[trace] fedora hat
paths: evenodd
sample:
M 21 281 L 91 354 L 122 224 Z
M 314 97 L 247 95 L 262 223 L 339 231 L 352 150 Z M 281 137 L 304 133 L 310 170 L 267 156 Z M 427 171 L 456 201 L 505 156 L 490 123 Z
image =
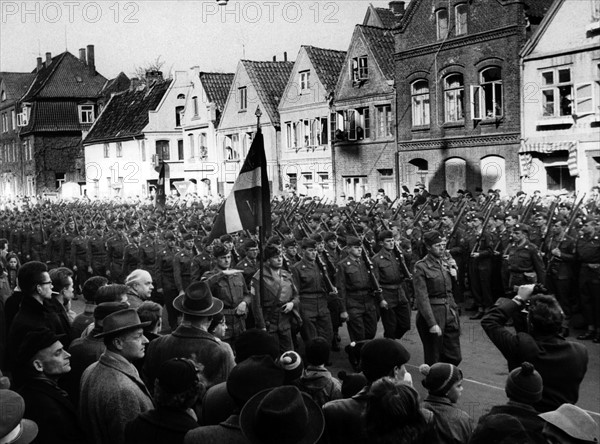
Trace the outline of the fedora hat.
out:
M 22 397 L 14 391 L 2 389 L 0 393 L 1 406 L 0 411 L 0 442 L 14 444 L 27 444 L 33 441 L 38 433 L 38 428 L 36 422 L 22 418 L 25 411 L 25 403 Z
M 95 335 L 94 337 L 98 338 L 116 334 L 130 330 L 144 327 L 150 325 L 151 321 L 145 322 L 141 322 L 135 309 L 129 308 L 112 313 L 104 318 L 103 323 L 103 332 Z
M 223 301 L 213 297 L 209 287 L 207 283 L 203 281 L 199 282 L 195 282 L 186 288 L 185 293 L 174 300 L 173 303 L 174 308 L 180 312 L 191 315 L 200 316 L 211 316 L 222 311 L 223 307 Z
M 319 440 L 324 430 L 324 416 L 319 406 L 308 394 L 300 392 L 295 386 L 283 386 L 261 391 L 252 397 L 243 408 L 240 415 L 240 427 L 245 437 L 253 444 L 314 444 Z

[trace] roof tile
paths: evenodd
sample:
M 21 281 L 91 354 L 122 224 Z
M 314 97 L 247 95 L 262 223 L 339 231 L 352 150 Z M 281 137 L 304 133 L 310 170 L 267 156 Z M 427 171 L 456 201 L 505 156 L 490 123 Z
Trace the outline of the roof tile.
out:
M 222 112 L 224 108 L 231 85 L 235 74 L 233 73 L 220 73 L 200 72 L 199 77 L 206 93 L 208 101 L 216 104 L 218 110 Z
M 311 46 L 304 46 L 318 77 L 328 93 L 333 92 L 336 86 L 338 78 L 343 67 L 346 55 L 346 51 L 340 51 L 328 49 L 318 48 Z
M 368 43 L 383 74 L 388 80 L 394 80 L 395 76 L 394 71 L 394 64 L 395 42 L 393 32 L 389 29 L 375 27 L 362 25 L 357 25 L 362 31 Z
M 0 79 L 3 80 L 6 86 L 6 90 L 7 100 L 19 100 L 27 90 L 35 77 L 35 74 L 31 73 L 5 72 L 0 72 Z

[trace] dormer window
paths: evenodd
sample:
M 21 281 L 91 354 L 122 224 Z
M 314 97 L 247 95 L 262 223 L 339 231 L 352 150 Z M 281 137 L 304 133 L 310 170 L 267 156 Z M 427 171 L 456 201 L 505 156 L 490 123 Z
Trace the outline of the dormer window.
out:
M 369 75 L 368 66 L 368 61 L 367 56 L 363 56 L 359 57 L 352 58 L 352 71 L 351 73 L 353 82 L 358 82 L 367 80 Z
M 181 127 L 182 119 L 184 111 L 184 107 L 182 106 L 177 106 L 175 110 L 176 124 L 175 126 L 177 127 Z
M 238 109 L 241 111 L 245 111 L 247 108 L 247 88 L 245 87 L 240 87 L 242 88 L 238 88 L 238 96 L 240 108 Z
M 94 122 L 95 118 L 94 110 L 94 106 L 92 105 L 80 105 L 79 108 L 79 120 L 81 124 L 90 124 Z
M 178 100 L 185 100 L 185 95 L 183 94 L 179 94 L 177 97 Z
M 308 91 L 310 87 L 309 83 L 309 79 L 310 71 L 304 71 L 299 73 L 300 79 L 299 84 L 300 82 L 300 93 L 302 93 Z
M 462 35 L 467 33 L 467 4 L 463 3 L 463 4 L 456 5 L 455 10 L 455 29 L 456 35 Z
M 437 34 L 437 39 L 440 40 L 446 39 L 448 35 L 448 11 L 445 9 L 441 9 L 436 12 Z

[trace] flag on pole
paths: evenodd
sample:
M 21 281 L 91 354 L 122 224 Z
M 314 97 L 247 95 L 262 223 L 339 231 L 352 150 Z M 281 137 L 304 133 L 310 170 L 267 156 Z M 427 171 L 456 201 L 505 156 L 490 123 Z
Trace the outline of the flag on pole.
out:
M 270 232 L 271 224 L 270 195 L 266 158 L 262 133 L 259 129 L 253 141 L 249 151 L 231 192 L 219 210 L 209 236 L 209 242 L 222 235 L 248 229 L 251 230 L 261 226 L 264 232 Z
M 166 203 L 165 178 L 165 162 L 163 161 L 160 168 L 155 198 L 155 208 L 160 211 L 164 211 Z

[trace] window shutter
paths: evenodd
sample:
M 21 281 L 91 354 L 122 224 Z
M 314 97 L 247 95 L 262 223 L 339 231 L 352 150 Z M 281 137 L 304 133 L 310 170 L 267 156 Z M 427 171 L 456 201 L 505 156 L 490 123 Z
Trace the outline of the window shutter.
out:
M 591 83 L 586 83 L 582 84 L 577 84 L 575 87 L 575 114 L 579 116 L 590 114 L 594 113 L 594 108 L 593 87 Z
M 481 120 L 483 115 L 482 108 L 482 102 L 483 104 L 482 95 L 482 90 L 481 86 L 477 85 L 471 85 L 470 89 L 471 97 L 471 115 L 473 120 Z

